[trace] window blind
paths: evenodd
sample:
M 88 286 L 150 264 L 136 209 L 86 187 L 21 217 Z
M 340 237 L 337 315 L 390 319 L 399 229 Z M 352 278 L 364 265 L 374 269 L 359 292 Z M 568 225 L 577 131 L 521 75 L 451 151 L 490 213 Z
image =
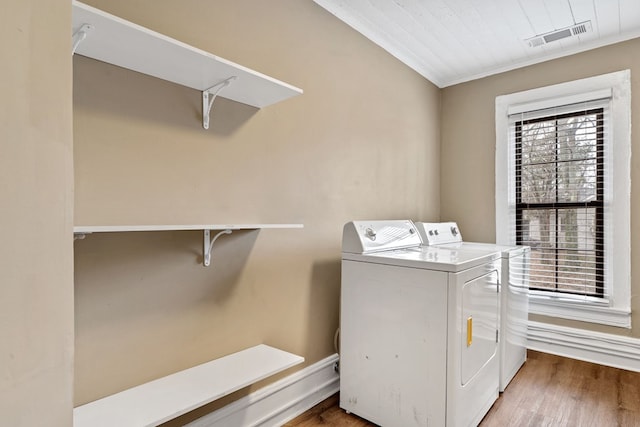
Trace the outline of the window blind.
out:
M 608 188 L 605 148 L 608 139 L 609 99 L 600 99 L 555 107 L 510 114 L 509 119 L 515 164 L 515 227 L 514 232 L 516 244 L 531 246 L 530 273 L 530 288 L 538 291 L 586 296 L 606 299 L 605 273 L 607 266 L 605 258 L 605 222 Z

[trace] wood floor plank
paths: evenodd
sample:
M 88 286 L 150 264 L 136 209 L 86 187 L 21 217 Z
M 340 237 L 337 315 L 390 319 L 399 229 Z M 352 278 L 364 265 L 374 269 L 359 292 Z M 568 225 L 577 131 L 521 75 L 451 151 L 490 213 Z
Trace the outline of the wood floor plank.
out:
M 339 407 L 339 395 L 335 394 L 295 419 L 283 425 L 283 427 L 311 427 L 315 426 L 334 427 L 367 427 L 375 425 L 363 419 L 352 414 L 348 414 Z
M 528 360 L 479 425 L 484 427 L 640 427 L 640 372 L 632 372 L 534 351 L 528 351 Z M 348 414 L 339 407 L 339 399 L 337 393 L 285 425 L 287 427 L 314 427 L 318 426 L 331 427 L 367 427 L 375 425 L 352 414 Z

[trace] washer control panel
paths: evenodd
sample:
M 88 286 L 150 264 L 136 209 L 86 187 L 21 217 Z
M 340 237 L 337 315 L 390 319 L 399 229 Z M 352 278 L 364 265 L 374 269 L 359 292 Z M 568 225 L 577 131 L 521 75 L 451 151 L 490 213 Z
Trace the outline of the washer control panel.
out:
M 454 222 L 445 222 L 433 223 L 417 222 L 416 227 L 418 230 L 425 245 L 436 245 L 440 244 L 462 242 L 462 236 L 456 223 Z
M 343 231 L 343 240 L 342 251 L 350 253 L 360 253 L 364 254 L 368 253 L 412 247 L 418 247 L 422 245 L 422 241 L 415 225 L 411 220 L 375 220 L 371 221 L 353 221 L 345 224 Z

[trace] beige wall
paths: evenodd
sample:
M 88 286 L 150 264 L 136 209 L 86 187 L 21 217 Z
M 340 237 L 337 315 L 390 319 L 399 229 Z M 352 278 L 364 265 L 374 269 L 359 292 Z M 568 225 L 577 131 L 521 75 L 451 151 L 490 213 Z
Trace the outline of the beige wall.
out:
M 76 405 L 148 380 L 262 342 L 306 356 L 308 365 L 333 352 L 333 335 L 337 326 L 340 272 L 339 254 L 342 223 L 357 218 L 457 219 L 469 240 L 494 240 L 494 96 L 631 67 L 633 88 L 637 87 L 640 39 L 448 88 L 442 92 L 308 0 L 184 2 L 160 1 L 93 0 L 88 3 L 305 89 L 302 96 L 260 111 L 225 100 L 217 100 L 210 131 L 200 129 L 200 93 L 80 57 L 73 59 L 75 160 L 72 156 L 71 109 L 70 6 L 66 0 L 6 2 L 0 15 L 3 65 L 0 155 L 0 230 L 4 243 L 0 250 L 3 295 L 0 299 L 0 367 L 0 410 L 3 425 L 71 425 L 74 309 L 76 314 Z M 139 233 L 91 236 L 76 243 L 75 309 L 72 285 L 73 266 L 71 237 L 74 163 L 76 224 L 214 223 L 219 222 L 304 222 L 303 230 L 270 230 L 236 233 L 218 240 L 211 268 L 201 267 L 201 235 L 195 232 Z M 638 209 L 638 194 L 632 187 L 632 216 Z M 639 180 L 637 160 L 632 159 L 632 181 Z M 638 241 L 638 225 L 632 221 L 632 242 Z M 632 294 L 638 294 L 640 283 L 633 279 Z M 632 265 L 638 265 L 638 255 L 632 246 Z
M 495 242 L 495 160 L 495 100 L 496 96 L 578 79 L 625 69 L 631 69 L 632 94 L 638 90 L 639 85 L 640 57 L 636 54 L 640 48 L 640 38 L 630 41 L 508 72 L 498 75 L 446 88 L 442 91 L 441 200 L 441 218 L 456 220 L 464 232 L 466 240 Z M 537 316 L 532 316 L 537 320 L 584 328 L 640 337 L 639 317 L 640 299 L 633 296 L 640 294 L 639 266 L 640 262 L 638 243 L 640 236 L 640 225 L 634 220 L 640 208 L 640 192 L 632 183 L 631 206 L 631 261 L 633 330 L 595 326 L 587 323 L 554 320 Z M 640 182 L 639 158 L 634 155 L 631 160 L 631 182 Z M 640 138 L 635 131 L 632 135 L 632 152 L 637 152 L 640 147 Z M 632 129 L 640 129 L 640 115 L 632 113 Z M 640 111 L 639 97 L 632 97 L 632 111 Z
M 5 1 L 0 8 L 0 54 L 2 58 L 0 86 L 0 234 L 2 241 L 0 248 L 0 424 L 8 426 L 70 426 L 72 418 L 73 313 L 73 284 L 72 227 L 73 192 L 70 29 L 70 4 L 68 0 L 25 1 Z
M 211 130 L 201 129 L 201 93 L 81 57 L 74 58 L 75 206 L 76 224 L 249 223 L 304 223 L 304 229 L 239 232 L 219 239 L 214 250 L 212 267 L 201 266 L 202 235 L 197 232 L 137 233 L 91 236 L 75 243 L 76 265 L 76 405 L 131 386 L 263 342 L 304 356 L 308 365 L 334 353 L 333 337 L 338 324 L 342 224 L 352 219 L 417 218 L 439 219 L 440 90 L 310 1 L 290 0 L 159 1 L 93 0 L 87 3 L 304 89 L 303 95 L 261 110 L 219 99 L 214 106 Z

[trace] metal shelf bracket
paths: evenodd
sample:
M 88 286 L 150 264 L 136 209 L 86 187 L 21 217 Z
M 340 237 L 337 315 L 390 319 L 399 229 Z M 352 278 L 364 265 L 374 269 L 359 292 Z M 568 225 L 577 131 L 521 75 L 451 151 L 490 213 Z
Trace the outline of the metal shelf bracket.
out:
M 211 239 L 210 234 L 211 230 L 205 228 L 204 232 L 203 251 L 203 262 L 204 266 L 210 266 L 211 262 L 211 255 L 213 246 L 216 240 L 222 235 L 227 234 L 231 234 L 233 230 L 231 229 L 226 229 L 219 232 Z
M 237 79 L 237 76 L 232 76 L 218 83 L 206 90 L 202 92 L 203 120 L 203 129 L 209 129 L 210 115 L 214 100 L 217 97 L 221 90 L 228 86 Z
M 72 36 L 72 56 L 74 55 L 79 45 L 87 36 L 94 28 L 94 26 L 89 24 L 84 23 L 80 27 Z

